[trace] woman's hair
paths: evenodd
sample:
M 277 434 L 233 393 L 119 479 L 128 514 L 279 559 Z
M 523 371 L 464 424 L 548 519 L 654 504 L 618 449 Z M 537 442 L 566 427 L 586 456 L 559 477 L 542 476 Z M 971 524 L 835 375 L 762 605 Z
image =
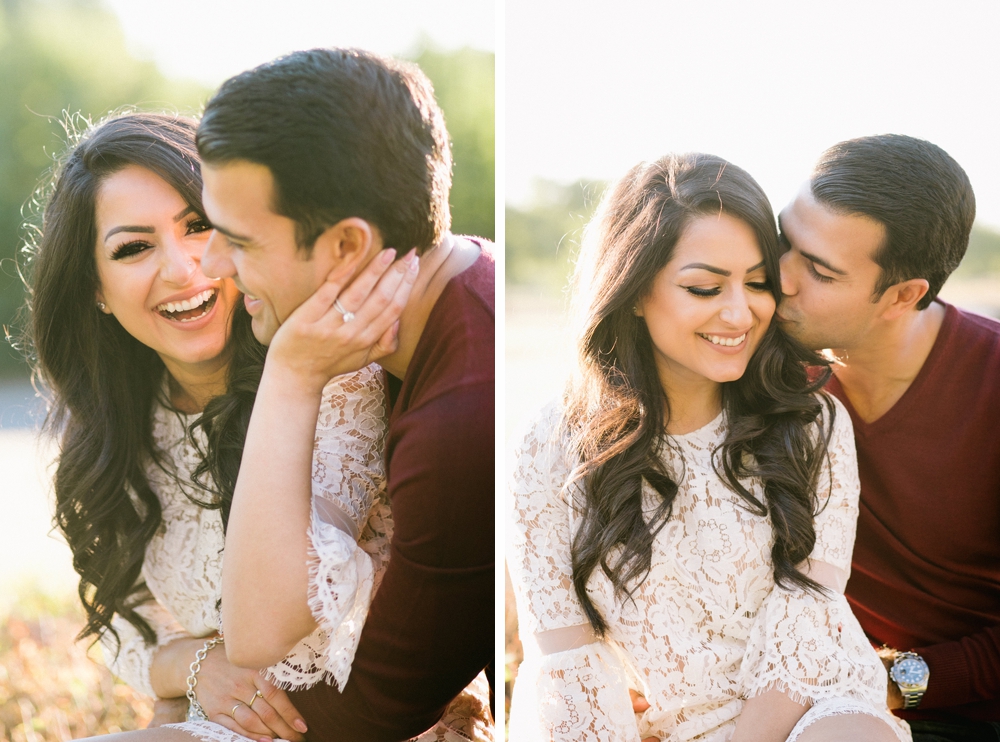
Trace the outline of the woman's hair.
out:
M 584 319 L 579 342 L 580 375 L 568 389 L 566 423 L 581 464 L 574 473 L 574 488 L 580 492 L 581 523 L 572 543 L 573 587 L 595 631 L 602 636 L 609 626 L 587 593 L 587 581 L 598 567 L 610 580 L 617 595 L 628 595 L 650 569 L 653 539 L 669 519 L 678 484 L 662 457 L 670 408 L 655 365 L 652 341 L 644 320 L 633 312 L 635 305 L 648 294 L 656 276 L 671 258 L 677 242 L 693 219 L 724 213 L 746 223 L 755 234 L 762 253 L 770 292 L 780 302 L 779 251 L 773 213 L 764 192 L 745 171 L 713 155 L 670 155 L 655 162 L 637 165 L 609 191 L 586 233 L 577 273 L 577 315 Z M 816 589 L 820 586 L 795 568 L 811 553 L 815 542 L 814 517 L 820 506 L 815 482 L 825 459 L 829 429 L 818 437 L 812 425 L 820 416 L 822 404 L 815 394 L 831 373 L 825 360 L 797 343 L 772 322 L 741 379 L 722 384 L 722 402 L 727 422 L 727 437 L 713 456 L 717 473 L 754 513 L 771 518 L 774 536 L 771 556 L 776 584 Z M 643 513 L 642 491 L 645 480 L 660 500 L 654 513 Z M 763 501 L 759 500 L 743 482 L 750 477 L 763 483 Z
M 27 309 L 26 342 L 37 377 L 53 397 L 45 427 L 61 435 L 61 451 L 54 479 L 56 499 L 55 522 L 67 539 L 80 580 L 79 594 L 88 618 L 80 638 L 107 632 L 119 639 L 110 621 L 116 612 L 135 626 L 148 642 L 155 640 L 155 633 L 135 610 L 149 595 L 139 578 L 146 548 L 161 523 L 161 506 L 147 479 L 146 468 L 151 462 L 169 470 L 152 437 L 152 412 L 163 381 L 164 365 L 156 353 L 129 334 L 114 317 L 100 312 L 95 305 L 99 282 L 96 264 L 96 203 L 102 182 L 129 165 L 144 167 L 164 179 L 203 219 L 200 162 L 194 143 L 197 122 L 177 115 L 128 112 L 108 119 L 71 138 L 71 146 L 40 193 L 44 208 L 40 230 L 29 242 L 31 284 Z M 258 353 L 259 345 L 241 329 L 242 345 L 230 342 L 231 364 Z M 222 496 L 212 496 L 212 504 L 229 513 Z

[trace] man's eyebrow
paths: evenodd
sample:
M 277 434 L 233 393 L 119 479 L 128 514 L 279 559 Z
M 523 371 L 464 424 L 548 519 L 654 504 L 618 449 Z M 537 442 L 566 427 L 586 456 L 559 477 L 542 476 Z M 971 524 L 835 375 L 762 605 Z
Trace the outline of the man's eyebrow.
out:
M 819 265 L 836 274 L 843 276 L 847 275 L 846 271 L 836 268 L 827 261 L 819 257 L 799 249 L 799 253 L 810 261 Z
M 114 227 L 107 232 L 104 239 L 105 243 L 112 235 L 122 232 L 145 233 L 151 234 L 155 233 L 155 228 L 150 226 L 123 225 L 121 226 Z
M 692 269 L 697 269 L 704 270 L 727 277 L 731 276 L 731 272 L 727 270 L 702 263 L 693 263 L 685 266 L 680 269 L 682 271 Z
M 211 223 L 212 228 L 233 240 L 241 242 L 252 242 L 250 237 L 240 235 L 229 230 L 215 223 Z

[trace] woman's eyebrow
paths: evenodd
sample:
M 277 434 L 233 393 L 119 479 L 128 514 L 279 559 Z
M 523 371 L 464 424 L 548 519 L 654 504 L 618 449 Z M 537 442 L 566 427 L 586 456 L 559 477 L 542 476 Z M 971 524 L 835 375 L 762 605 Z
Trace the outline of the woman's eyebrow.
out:
M 704 270 L 726 277 L 733 275 L 730 271 L 702 263 L 693 263 L 685 266 L 680 269 L 682 271 L 692 269 Z M 761 262 L 747 269 L 746 273 L 749 274 L 765 266 L 763 259 Z
M 148 233 L 150 234 L 155 233 L 155 228 L 150 226 L 123 225 L 121 226 L 114 227 L 107 232 L 104 239 L 105 243 L 112 235 L 122 232 Z

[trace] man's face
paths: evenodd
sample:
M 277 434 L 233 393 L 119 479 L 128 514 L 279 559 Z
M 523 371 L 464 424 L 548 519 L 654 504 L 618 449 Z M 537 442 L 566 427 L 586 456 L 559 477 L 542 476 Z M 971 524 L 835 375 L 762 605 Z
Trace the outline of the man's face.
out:
M 852 349 L 863 343 L 866 335 L 881 310 L 885 295 L 877 303 L 871 300 L 881 270 L 872 258 L 885 237 L 885 228 L 879 223 L 865 216 L 839 214 L 816 200 L 807 183 L 779 216 L 780 240 L 787 250 L 780 260 L 783 298 L 777 310 L 777 317 L 785 330 L 812 349 Z
M 206 247 L 201 266 L 207 275 L 215 277 L 233 277 L 236 284 L 245 295 L 245 305 L 251 316 L 254 335 L 262 343 L 269 344 L 281 323 L 324 282 L 337 260 L 328 251 L 317 249 L 309 256 L 297 246 L 295 238 L 295 221 L 274 212 L 272 208 L 274 188 L 273 176 L 266 166 L 244 161 L 236 161 L 218 165 L 203 164 L 202 170 L 204 181 L 203 198 L 205 211 L 216 231 Z

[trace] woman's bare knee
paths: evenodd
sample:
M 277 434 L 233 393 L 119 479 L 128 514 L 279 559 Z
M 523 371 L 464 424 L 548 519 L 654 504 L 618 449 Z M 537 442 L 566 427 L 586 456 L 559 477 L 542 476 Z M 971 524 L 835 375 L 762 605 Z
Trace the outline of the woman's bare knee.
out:
M 898 742 L 894 732 L 886 722 L 876 717 L 866 714 L 844 714 L 819 719 L 804 730 L 798 738 L 798 742 Z

